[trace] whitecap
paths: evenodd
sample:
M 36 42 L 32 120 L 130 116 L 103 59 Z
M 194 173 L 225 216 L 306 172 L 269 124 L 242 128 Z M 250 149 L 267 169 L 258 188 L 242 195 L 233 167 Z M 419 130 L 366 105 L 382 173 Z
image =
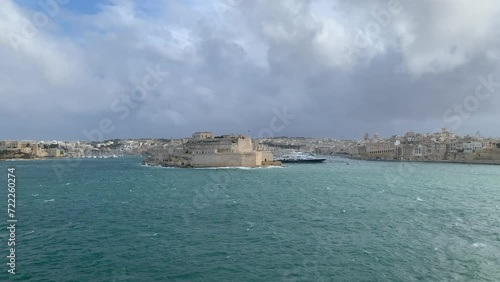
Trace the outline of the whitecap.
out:
M 487 244 L 481 243 L 473 243 L 472 245 L 473 247 L 484 248 L 486 245 Z
M 418 197 L 415 199 L 418 201 L 424 201 Z
M 241 167 L 203 167 L 195 168 L 193 169 L 210 170 L 229 169 L 249 170 L 260 169 L 266 169 L 279 168 L 283 168 L 283 166 L 273 166 L 255 167 L 243 167 L 239 166 Z
M 157 235 L 157 233 L 151 234 L 146 233 L 142 233 L 138 235 L 141 237 L 153 237 Z
M 37 197 L 39 195 L 37 194 L 32 194 L 33 197 Z
M 49 199 L 51 200 L 44 200 L 44 202 L 52 202 L 56 200 L 53 199 Z
M 168 169 L 177 169 L 177 167 L 167 167 L 160 165 L 143 164 L 142 164 L 140 164 L 140 166 L 153 168 Z

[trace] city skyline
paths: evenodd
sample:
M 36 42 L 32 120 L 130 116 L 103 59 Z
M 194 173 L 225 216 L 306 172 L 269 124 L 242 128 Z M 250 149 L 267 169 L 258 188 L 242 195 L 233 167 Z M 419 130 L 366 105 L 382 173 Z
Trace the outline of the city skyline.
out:
M 86 140 L 102 136 L 102 140 L 136 138 L 178 138 L 188 136 L 195 131 L 211 130 L 215 132 L 248 134 L 253 137 L 296 136 L 348 139 L 362 139 L 366 132 L 386 137 L 411 131 L 431 133 L 445 127 L 460 135 L 480 133 L 484 137 L 500 137 L 498 125 L 500 100 L 500 45 L 497 26 L 500 20 L 494 16 L 500 11 L 500 3 L 489 1 L 474 3 L 463 1 L 420 1 L 395 0 L 360 3 L 320 1 L 250 1 L 232 0 L 144 3 L 137 1 L 16 1 L 6 0 L 0 13 L 0 71 L 3 75 L 0 84 L 0 140 Z

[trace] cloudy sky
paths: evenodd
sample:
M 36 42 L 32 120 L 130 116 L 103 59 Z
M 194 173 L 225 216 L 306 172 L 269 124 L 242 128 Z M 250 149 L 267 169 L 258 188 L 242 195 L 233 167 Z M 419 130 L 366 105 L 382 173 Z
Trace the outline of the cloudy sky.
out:
M 480 132 L 484 136 L 500 136 L 500 2 L 494 0 L 468 1 L 463 0 L 301 1 L 290 0 L 272 1 L 213 0 L 165 1 L 3 0 L 0 11 L 0 139 L 81 140 L 92 138 L 179 137 L 188 136 L 194 131 L 209 130 L 218 133 L 245 133 L 255 137 L 259 135 L 361 138 L 367 132 L 387 136 L 408 131 L 431 132 L 445 126 L 461 134 Z

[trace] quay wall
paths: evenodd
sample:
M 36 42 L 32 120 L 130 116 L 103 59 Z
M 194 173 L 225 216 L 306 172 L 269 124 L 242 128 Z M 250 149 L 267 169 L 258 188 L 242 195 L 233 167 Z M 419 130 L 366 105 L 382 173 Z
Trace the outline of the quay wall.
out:
M 252 152 L 253 153 L 227 153 L 209 154 L 205 154 L 193 155 L 191 160 L 190 165 L 194 167 L 248 167 L 252 167 L 257 165 L 256 160 L 256 154 Z

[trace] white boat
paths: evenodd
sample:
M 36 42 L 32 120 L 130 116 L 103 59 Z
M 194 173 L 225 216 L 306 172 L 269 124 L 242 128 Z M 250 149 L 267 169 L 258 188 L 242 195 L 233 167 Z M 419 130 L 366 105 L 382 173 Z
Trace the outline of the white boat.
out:
M 299 152 L 292 151 L 290 154 L 277 158 L 276 161 L 280 161 L 283 163 L 316 163 L 323 162 L 327 159 L 323 158 L 319 158 Z

